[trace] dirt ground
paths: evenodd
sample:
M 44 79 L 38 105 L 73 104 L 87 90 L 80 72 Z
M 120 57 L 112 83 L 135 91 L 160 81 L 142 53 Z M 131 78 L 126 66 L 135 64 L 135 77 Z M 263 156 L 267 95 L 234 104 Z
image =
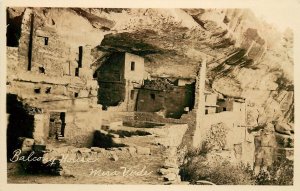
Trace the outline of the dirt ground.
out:
M 164 147 L 157 145 L 153 145 L 147 144 L 148 147 L 151 146 L 151 155 L 134 155 L 132 156 L 128 154 L 124 155 L 120 154 L 117 156 L 119 157 L 117 161 L 113 161 L 108 157 L 101 157 L 96 162 L 88 163 L 79 162 L 73 163 L 64 163 L 63 166 L 72 176 L 54 176 L 42 174 L 33 175 L 31 174 L 26 174 L 19 163 L 8 163 L 8 183 L 21 184 L 163 184 L 163 181 L 161 177 L 157 172 L 164 162 L 163 154 L 164 150 Z M 143 172 L 147 175 L 133 173 L 129 174 L 130 170 L 138 172 Z M 144 145 L 147 139 L 153 139 L 150 137 L 144 137 Z M 140 139 L 133 142 L 137 142 L 141 143 Z M 91 172 L 100 172 L 97 174 Z M 123 174 L 125 170 L 126 167 L 126 173 Z M 115 170 L 118 173 L 114 173 Z

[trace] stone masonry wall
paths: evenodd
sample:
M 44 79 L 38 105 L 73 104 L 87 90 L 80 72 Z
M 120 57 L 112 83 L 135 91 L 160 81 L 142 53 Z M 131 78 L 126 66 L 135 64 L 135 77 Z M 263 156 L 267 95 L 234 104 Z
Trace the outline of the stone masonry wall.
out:
M 64 13 L 66 17 L 63 21 L 55 15 L 60 9 L 43 10 L 26 8 L 23 15 L 18 49 L 14 48 L 8 48 L 7 87 L 7 92 L 16 95 L 25 103 L 29 105 L 40 109 L 42 113 L 34 116 L 34 125 L 33 136 L 39 144 L 44 144 L 49 134 L 49 113 L 52 111 L 62 111 L 66 112 L 66 128 L 65 141 L 71 144 L 89 146 L 91 141 L 94 130 L 101 127 L 101 110 L 97 104 L 97 96 L 98 86 L 97 81 L 93 79 L 93 72 L 90 66 L 93 61 L 91 55 L 91 40 L 87 38 L 85 33 L 77 33 L 78 27 L 67 23 L 72 23 L 70 18 L 77 17 L 75 13 L 71 11 Z M 81 36 L 69 35 L 65 33 L 69 30 Z M 45 19 L 49 13 L 54 17 L 50 21 Z M 80 19 L 77 24 L 85 25 L 86 20 Z M 96 32 L 91 29 L 91 33 Z

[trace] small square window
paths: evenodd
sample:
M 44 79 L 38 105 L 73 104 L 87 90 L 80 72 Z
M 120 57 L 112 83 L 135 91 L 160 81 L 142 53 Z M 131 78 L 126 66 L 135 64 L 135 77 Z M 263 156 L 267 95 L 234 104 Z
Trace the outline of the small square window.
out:
M 227 108 L 225 107 L 224 106 L 223 111 L 227 111 Z
M 154 100 L 155 100 L 155 94 L 151 93 L 153 94 L 150 94 L 151 99 Z
M 47 87 L 45 92 L 46 94 L 50 94 L 51 92 L 51 87 Z
M 75 91 L 74 96 L 76 99 L 79 95 L 79 93 L 77 92 L 76 93 Z
M 41 73 L 45 74 L 45 68 L 41 66 L 40 68 L 39 66 L 39 73 Z
M 41 88 L 35 88 L 34 91 L 36 94 L 40 94 L 41 92 Z

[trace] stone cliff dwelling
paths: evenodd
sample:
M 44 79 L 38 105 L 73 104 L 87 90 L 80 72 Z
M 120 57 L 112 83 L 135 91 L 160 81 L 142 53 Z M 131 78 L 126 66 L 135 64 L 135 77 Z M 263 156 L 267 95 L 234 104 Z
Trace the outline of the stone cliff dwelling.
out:
M 37 146 L 63 148 L 70 146 L 78 148 L 96 148 L 125 147 L 131 144 L 137 149 L 133 152 L 150 153 L 147 149 L 140 152 L 139 148 L 148 146 L 156 149 L 162 146 L 168 149 L 182 149 L 209 148 L 212 152 L 213 157 L 223 156 L 236 164 L 242 163 L 248 164 L 253 168 L 260 168 L 260 163 L 256 162 L 254 136 L 247 129 L 247 99 L 241 97 L 224 95 L 207 86 L 206 58 L 199 59 L 197 73 L 192 77 L 162 76 L 147 74 L 146 57 L 133 51 L 119 51 L 108 49 L 108 58 L 96 67 L 91 67 L 95 60 L 95 45 L 90 45 L 94 40 L 88 32 L 80 32 L 75 35 L 56 28 L 68 26 L 75 30 L 67 21 L 56 20 L 42 22 L 44 13 L 27 7 L 15 23 L 13 32 L 20 34 L 9 38 L 7 45 L 7 117 L 8 121 L 7 130 L 7 154 L 10 158 L 13 151 L 20 147 L 20 140 L 28 139 L 33 141 L 29 148 Z M 83 24 L 96 19 L 86 12 L 75 9 L 67 14 L 86 15 L 90 20 L 79 21 Z M 132 139 L 115 135 L 116 132 L 129 132 L 135 135 Z M 152 135 L 141 139 L 141 145 L 131 140 L 137 139 L 141 131 L 137 128 L 143 128 L 142 135 Z
M 87 138 L 96 126 L 98 118 L 96 117 L 94 123 L 87 123 L 88 119 L 87 116 L 96 116 L 98 112 L 97 105 L 98 86 L 97 81 L 93 79 L 93 72 L 90 68 L 91 61 L 91 47 L 87 44 L 83 44 L 77 41 L 77 45 L 64 43 L 56 33 L 46 27 L 40 26 L 36 19 L 37 15 L 28 9 L 25 10 L 21 27 L 21 33 L 18 47 L 12 47 L 12 51 L 18 52 L 14 65 L 9 65 L 8 68 L 11 66 L 15 73 L 14 79 L 9 82 L 7 98 L 15 101 L 8 105 L 8 111 L 12 110 L 9 114 L 9 120 L 8 131 L 15 132 L 21 129 L 20 124 L 22 120 L 26 120 L 26 116 L 20 116 L 15 111 L 16 109 L 26 113 L 33 119 L 28 125 L 33 127 L 31 137 L 41 144 L 45 144 L 49 141 L 56 140 L 67 140 L 76 144 L 87 144 Z M 14 104 L 20 104 L 22 107 L 15 108 Z M 25 105 L 29 107 L 32 111 L 25 110 Z M 12 121 L 21 121 L 13 124 Z
M 110 58 L 96 70 L 94 77 L 97 77 L 98 83 L 100 87 L 98 91 L 98 103 L 101 104 L 105 108 L 109 106 L 118 106 L 126 111 L 135 111 L 136 106 L 135 102 L 137 95 L 136 89 L 141 87 L 143 85 L 144 71 L 144 58 L 128 53 L 115 53 L 110 56 Z
M 223 118 L 217 116 L 224 112 L 228 115 L 241 115 L 236 122 L 237 117 L 227 117 L 229 128 L 237 128 L 245 122 L 245 101 L 239 103 L 232 98 L 220 98 L 221 95 L 206 91 L 197 84 L 204 84 L 205 77 L 194 78 L 154 77 L 147 79 L 144 74 L 145 69 L 143 57 L 125 52 L 114 52 L 94 73 L 91 68 L 91 46 L 78 42 L 77 46 L 67 44 L 60 40 L 58 34 L 43 26 L 39 26 L 35 19 L 36 15 L 28 9 L 24 14 L 21 27 L 21 34 L 18 47 L 10 49 L 19 52 L 15 78 L 9 82 L 8 91 L 8 99 L 14 99 L 14 103 L 8 106 L 9 121 L 8 132 L 19 131 L 19 123 L 14 125 L 11 121 L 25 120 L 25 118 L 31 118 L 26 125 L 31 126 L 32 136 L 38 144 L 45 144 L 55 141 L 62 141 L 79 146 L 90 146 L 94 131 L 100 128 L 103 121 L 110 121 L 105 118 L 105 113 L 114 112 L 136 112 L 137 119 L 141 113 L 161 116 L 161 122 L 173 121 L 177 120 L 181 123 L 191 123 L 184 119 L 189 115 L 189 120 L 200 121 L 200 127 L 189 127 L 195 131 L 204 130 L 212 124 L 223 122 Z M 15 112 L 14 104 L 21 104 L 23 108 L 17 108 L 29 113 L 28 116 L 18 116 Z M 201 136 L 190 139 L 199 144 L 206 133 L 201 131 Z M 199 101 L 204 97 L 204 105 Z M 31 109 L 26 110 L 25 106 Z M 25 136 L 24 133 L 18 136 Z
M 101 65 L 95 72 L 94 77 L 98 82 L 99 86 L 98 95 L 98 103 L 102 105 L 103 110 L 107 110 L 110 107 L 115 107 L 113 111 L 126 111 L 130 112 L 134 111 L 141 112 L 159 112 L 168 118 L 180 118 L 184 113 L 186 114 L 194 109 L 195 99 L 195 87 L 196 79 L 190 78 L 158 77 L 151 77 L 151 79 L 144 79 L 144 60 L 142 57 L 128 53 L 113 53 L 106 62 Z M 225 111 L 233 111 L 233 107 L 239 107 L 235 98 L 225 98 L 220 94 L 205 91 L 203 95 L 205 98 L 205 114 L 219 113 Z

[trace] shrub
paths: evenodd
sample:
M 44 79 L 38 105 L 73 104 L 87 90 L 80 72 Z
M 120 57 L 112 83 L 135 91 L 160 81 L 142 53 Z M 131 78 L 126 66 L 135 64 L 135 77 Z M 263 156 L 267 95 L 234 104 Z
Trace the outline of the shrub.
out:
M 220 161 L 208 162 L 204 156 L 199 155 L 192 158 L 186 162 L 188 163 L 182 165 L 180 172 L 180 174 L 183 180 L 191 182 L 193 184 L 199 180 L 204 180 L 212 182 L 218 185 L 253 185 L 255 182 L 252 175 L 252 170 L 248 167 L 241 164 L 239 165 L 234 165 L 227 161 Z M 196 154 L 194 153 L 187 155 L 191 156 Z
M 199 180 L 203 180 L 211 182 L 218 185 L 254 185 L 252 184 L 261 185 L 293 185 L 294 170 L 293 165 L 293 161 L 287 159 L 283 159 L 275 161 L 273 165 L 264 170 L 261 170 L 259 174 L 256 176 L 253 175 L 253 170 L 248 166 L 242 164 L 236 165 L 232 164 L 229 160 L 221 159 L 212 161 L 208 161 L 206 155 L 200 150 L 194 150 L 188 152 L 185 157 L 184 163 L 181 167 L 180 172 L 181 177 L 183 181 L 188 181 L 194 184 Z
M 274 162 L 272 166 L 262 170 L 259 173 L 255 178 L 255 183 L 259 185 L 293 185 L 293 178 L 294 174 L 293 161 L 286 159 L 282 159 Z

